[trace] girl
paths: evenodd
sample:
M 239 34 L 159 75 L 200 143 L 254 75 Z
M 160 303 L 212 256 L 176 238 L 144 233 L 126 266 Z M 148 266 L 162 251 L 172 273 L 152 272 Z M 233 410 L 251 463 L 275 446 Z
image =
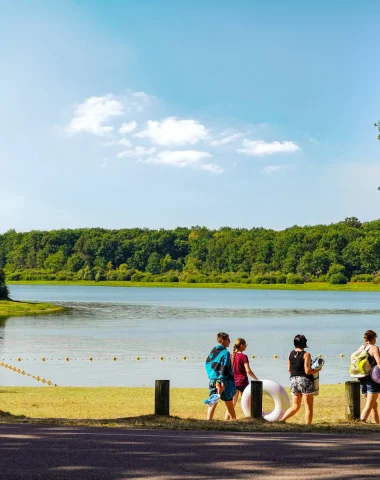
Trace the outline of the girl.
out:
M 290 352 L 288 362 L 288 370 L 290 374 L 290 390 L 293 396 L 293 404 L 284 414 L 281 420 L 284 421 L 296 414 L 300 410 L 302 398 L 304 399 L 305 413 L 305 424 L 312 424 L 313 414 L 313 403 L 315 390 L 313 378 L 313 374 L 319 372 L 322 367 L 315 369 L 311 369 L 311 357 L 310 353 L 304 351 L 307 347 L 307 338 L 303 335 L 296 335 L 294 339 L 294 345 L 295 349 Z
M 378 412 L 377 399 L 380 392 L 380 384 L 375 382 L 370 375 L 367 376 L 359 379 L 361 386 L 362 393 L 366 398 L 366 404 L 361 414 L 360 419 L 365 422 L 370 414 L 374 418 L 375 423 L 379 424 L 379 416 Z M 368 360 L 371 366 L 377 365 L 380 368 L 380 358 L 379 349 L 376 345 L 377 334 L 371 330 L 367 330 L 364 335 L 364 347 L 368 352 Z
M 248 356 L 242 352 L 246 351 L 247 345 L 246 341 L 242 338 L 238 338 L 235 342 L 232 354 L 231 359 L 236 387 L 236 393 L 233 398 L 234 406 L 236 405 L 239 395 L 242 395 L 243 391 L 249 384 L 248 375 L 255 380 L 259 380 L 255 375 L 250 368 L 249 363 Z M 228 414 L 226 411 L 226 418 Z

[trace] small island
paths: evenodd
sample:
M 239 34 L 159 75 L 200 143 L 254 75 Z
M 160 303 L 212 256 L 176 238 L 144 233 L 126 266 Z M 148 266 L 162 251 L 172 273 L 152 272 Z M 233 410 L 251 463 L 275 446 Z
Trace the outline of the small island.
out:
M 5 282 L 5 272 L 0 268 L 0 317 L 32 315 L 44 314 L 57 312 L 65 310 L 65 307 L 55 305 L 46 303 L 39 303 L 16 301 L 10 299 L 9 294 L 9 290 Z

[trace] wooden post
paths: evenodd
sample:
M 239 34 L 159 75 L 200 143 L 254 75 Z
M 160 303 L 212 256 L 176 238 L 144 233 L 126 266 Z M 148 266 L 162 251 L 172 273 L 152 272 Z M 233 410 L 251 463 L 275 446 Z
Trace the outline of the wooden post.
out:
M 360 419 L 360 383 L 357 381 L 345 381 L 346 403 L 346 418 L 350 420 L 355 420 Z
M 261 419 L 262 417 L 262 403 L 263 389 L 263 385 L 262 381 L 251 381 L 251 416 L 252 418 Z
M 155 380 L 155 415 L 164 415 L 169 416 L 170 394 L 170 380 Z

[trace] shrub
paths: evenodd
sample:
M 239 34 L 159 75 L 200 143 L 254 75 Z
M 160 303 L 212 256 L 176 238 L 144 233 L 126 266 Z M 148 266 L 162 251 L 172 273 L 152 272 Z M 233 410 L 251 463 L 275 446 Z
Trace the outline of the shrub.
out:
M 348 280 L 346 276 L 341 273 L 337 273 L 330 276 L 329 283 L 335 285 L 343 284 L 347 284 Z
M 276 279 L 276 283 L 279 284 L 285 284 L 287 279 L 286 275 L 282 274 L 280 275 L 278 275 Z
M 167 279 L 168 282 L 179 282 L 179 280 L 178 276 L 173 274 L 173 275 L 168 276 Z
M 18 281 L 22 279 L 22 274 L 17 272 L 16 274 L 16 272 L 8 275 L 8 280 L 13 281 Z
M 373 279 L 373 283 L 378 284 L 380 284 L 380 276 L 375 276 Z
M 286 280 L 286 284 L 304 284 L 304 279 L 302 276 L 295 274 L 290 274 L 292 273 L 288 274 Z
M 102 271 L 98 271 L 95 276 L 95 281 L 97 282 L 106 280 L 106 276 Z
M 196 279 L 193 277 L 187 277 L 186 280 L 187 283 L 196 283 Z
M 352 277 L 351 280 L 353 282 L 372 282 L 374 278 L 374 276 L 369 274 L 360 274 Z
M 134 282 L 138 282 L 142 281 L 143 277 L 144 279 L 144 274 L 141 272 L 137 272 L 132 275 L 131 280 Z

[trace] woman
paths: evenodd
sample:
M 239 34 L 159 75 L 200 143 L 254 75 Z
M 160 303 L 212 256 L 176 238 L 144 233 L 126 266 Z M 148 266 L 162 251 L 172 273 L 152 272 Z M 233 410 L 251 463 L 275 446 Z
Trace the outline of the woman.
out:
M 246 341 L 242 338 L 236 339 L 231 357 L 232 368 L 233 370 L 236 388 L 236 393 L 232 399 L 235 407 L 238 400 L 239 394 L 242 395 L 243 391 L 249 384 L 248 375 L 255 380 L 259 380 L 255 375 L 250 368 L 249 364 L 249 360 L 247 355 L 243 353 L 246 349 L 247 345 Z M 229 420 L 229 415 L 227 411 L 225 418 Z
M 361 386 L 362 393 L 366 398 L 366 404 L 361 414 L 360 419 L 365 422 L 370 414 L 374 418 L 375 423 L 379 424 L 379 416 L 377 403 L 377 399 L 380 392 L 380 384 L 375 382 L 370 375 L 367 376 L 359 379 Z M 368 360 L 371 366 L 377 365 L 380 368 L 380 358 L 379 349 L 376 345 L 377 334 L 371 330 L 367 330 L 364 335 L 364 347 L 368 352 Z
M 313 414 L 313 405 L 315 389 L 314 384 L 313 374 L 319 372 L 322 367 L 315 369 L 311 369 L 311 354 L 305 351 L 307 347 L 307 340 L 304 335 L 296 335 L 294 339 L 294 345 L 295 349 L 290 352 L 288 362 L 288 370 L 290 374 L 290 390 L 293 397 L 293 405 L 286 411 L 281 420 L 284 421 L 296 414 L 300 410 L 302 398 L 304 399 L 305 413 L 305 424 L 312 424 Z

